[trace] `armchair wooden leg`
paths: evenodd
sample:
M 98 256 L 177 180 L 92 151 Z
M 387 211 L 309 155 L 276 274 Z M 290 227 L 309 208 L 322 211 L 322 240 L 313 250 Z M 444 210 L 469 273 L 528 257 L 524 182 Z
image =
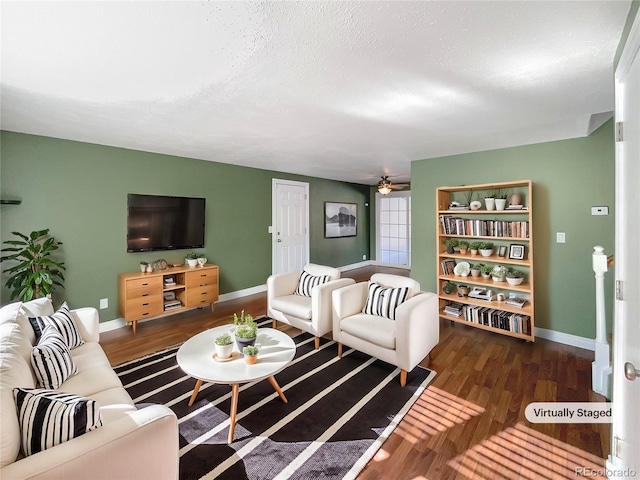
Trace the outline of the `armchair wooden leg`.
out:
M 400 383 L 403 388 L 406 384 L 407 376 L 407 371 L 403 369 L 401 369 L 400 376 Z
M 314 339 L 315 350 L 318 350 L 319 348 L 320 343 L 320 339 L 317 335 Z
M 273 329 L 277 329 L 277 321 L 274 319 L 272 319 L 272 327 Z
M 341 358 L 342 356 L 342 343 L 338 343 L 338 357 Z

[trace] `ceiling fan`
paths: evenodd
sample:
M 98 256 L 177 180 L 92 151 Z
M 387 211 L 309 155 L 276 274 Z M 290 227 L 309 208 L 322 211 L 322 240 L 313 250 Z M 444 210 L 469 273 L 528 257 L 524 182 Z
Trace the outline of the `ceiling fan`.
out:
M 401 190 L 410 185 L 409 183 L 396 184 L 392 184 L 389 179 L 387 175 L 383 175 L 378 183 L 378 192 L 384 195 L 391 193 L 393 189 L 397 189 Z

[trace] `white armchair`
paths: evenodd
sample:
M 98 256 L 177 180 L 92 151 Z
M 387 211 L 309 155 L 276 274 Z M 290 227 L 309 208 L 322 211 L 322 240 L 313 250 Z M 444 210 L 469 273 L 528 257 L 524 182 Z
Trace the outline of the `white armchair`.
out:
M 400 382 L 403 387 L 406 383 L 407 374 L 427 356 L 439 340 L 438 296 L 433 293 L 421 292 L 419 283 L 407 277 L 385 274 L 373 274 L 370 281 L 389 288 L 409 287 L 408 298 L 395 309 L 395 320 L 381 316 L 363 313 L 368 297 L 368 282 L 359 283 L 336 290 L 333 294 L 333 338 L 338 344 L 338 356 L 341 357 L 343 344 L 401 368 Z
M 312 276 L 330 276 L 330 281 L 311 288 L 311 296 L 299 295 L 295 293 L 298 287 L 302 270 L 294 271 L 270 276 L 267 281 L 267 315 L 273 319 L 273 328 L 276 328 L 277 321 L 296 327 L 315 336 L 315 348 L 318 349 L 320 337 L 332 331 L 332 294 L 334 290 L 356 283 L 352 278 L 340 279 L 341 272 L 335 268 L 309 263 L 302 269 Z

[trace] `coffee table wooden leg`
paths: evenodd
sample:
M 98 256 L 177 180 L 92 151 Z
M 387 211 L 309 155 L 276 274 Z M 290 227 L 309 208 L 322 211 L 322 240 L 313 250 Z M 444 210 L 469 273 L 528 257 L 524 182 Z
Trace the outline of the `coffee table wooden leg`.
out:
M 192 406 L 196 398 L 200 388 L 203 382 L 202 380 L 197 380 L 195 387 L 189 402 L 188 405 L 188 406 Z
M 271 376 L 267 378 L 269 382 L 278 394 L 284 403 L 287 403 L 288 401 L 285 396 L 277 382 L 274 376 Z
M 231 407 L 230 416 L 230 424 L 228 440 L 228 444 L 231 444 L 233 441 L 236 419 L 238 402 L 239 388 L 239 384 L 231 384 L 232 390 Z

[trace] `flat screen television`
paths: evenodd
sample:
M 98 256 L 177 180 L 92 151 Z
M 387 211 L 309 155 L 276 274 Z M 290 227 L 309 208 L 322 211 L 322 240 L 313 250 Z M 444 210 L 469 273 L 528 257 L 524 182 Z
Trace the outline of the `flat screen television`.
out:
M 202 198 L 164 196 L 138 194 L 128 194 L 127 241 L 127 252 L 140 252 L 179 249 L 204 248 L 206 199 Z

